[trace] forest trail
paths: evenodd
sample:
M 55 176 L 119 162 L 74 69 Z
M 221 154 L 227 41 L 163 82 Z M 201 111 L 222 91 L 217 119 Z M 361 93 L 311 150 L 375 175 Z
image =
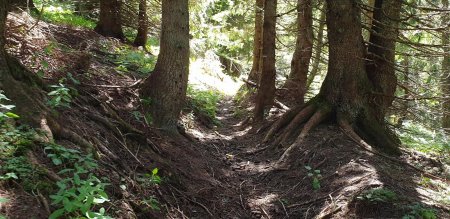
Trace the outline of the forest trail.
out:
M 53 51 L 42 55 L 41 59 L 56 67 L 65 66 L 69 69 L 46 71 L 45 79 L 48 84 L 57 84 L 62 79 L 66 80 L 69 86 L 78 91 L 73 106 L 58 111 L 66 127 L 99 146 L 99 168 L 96 173 L 107 178 L 111 184 L 106 188 L 112 203 L 107 205 L 117 218 L 319 218 L 401 218 L 411 212 L 418 202 L 425 207 L 437 208 L 439 218 L 450 218 L 449 207 L 445 202 L 448 191 L 441 181 L 429 179 L 407 166 L 403 166 L 363 150 L 333 124 L 320 125 L 306 138 L 302 147 L 295 151 L 296 159 L 290 163 L 290 168 L 283 170 L 272 170 L 271 163 L 280 157 L 285 148 L 277 145 L 260 145 L 266 130 L 256 133 L 250 132 L 250 127 L 241 126 L 242 119 L 238 115 L 246 109 L 240 109 L 230 96 L 220 100 L 216 117 L 221 125 L 211 128 L 198 125 L 200 118 L 191 118 L 194 127 L 188 127 L 186 131 L 196 139 L 173 139 L 143 121 L 138 90 L 134 85 L 144 76 L 133 70 L 121 72 L 119 68 L 123 54 L 111 48 L 122 48 L 123 43 L 111 41 L 87 30 L 76 30 L 40 22 L 33 31 L 38 37 L 33 38 L 37 43 L 30 39 L 29 45 L 37 45 L 27 53 L 17 53 L 26 66 L 33 67 L 29 57 L 36 51 L 44 51 L 50 45 L 54 45 Z M 41 203 L 33 196 L 22 191 L 13 191 L 6 187 L 12 198 L 6 211 L 17 218 L 29 218 L 31 212 L 37 215 L 38 210 L 29 211 L 28 206 L 40 207 Z M 405 151 L 404 155 L 398 159 L 437 170 L 435 174 L 445 177 L 445 171 L 441 164 L 419 154 Z M 41 144 L 33 149 L 38 161 L 50 171 L 59 172 L 58 167 L 53 166 L 44 151 Z M 144 185 L 141 180 L 156 167 L 160 169 L 159 175 L 164 179 L 160 185 Z M 66 73 L 77 66 L 75 61 L 86 61 L 86 56 L 89 64 L 69 77 Z M 151 209 L 147 203 L 142 202 L 152 196 L 159 201 L 161 210 Z M 62 138 L 55 142 L 69 148 L 82 149 Z M 364 194 L 380 194 L 384 201 L 374 202 Z M 42 207 L 39 216 L 48 213 Z M 142 52 L 133 50 L 130 54 L 136 55 Z M 70 53 L 60 48 L 71 48 Z M 55 42 L 43 37 L 49 35 Z
M 331 125 L 319 126 L 307 139 L 303 147 L 296 152 L 299 156 L 297 160 L 292 163 L 290 169 L 280 170 L 273 169 L 272 165 L 281 155 L 283 148 L 279 147 L 259 145 L 265 133 L 249 133 L 250 128 L 240 127 L 242 119 L 236 118 L 235 113 L 238 107 L 231 98 L 225 98 L 219 103 L 217 117 L 222 124 L 213 130 L 205 130 L 205 137 L 198 139 L 201 143 L 211 154 L 212 158 L 221 162 L 216 166 L 210 166 L 212 172 L 211 176 L 219 181 L 213 196 L 201 197 L 207 200 L 207 209 L 217 218 L 400 218 L 411 211 L 407 203 L 432 203 L 442 209 L 448 209 L 443 205 L 432 200 L 440 193 L 427 189 L 417 190 L 417 175 L 410 171 L 406 171 L 408 167 L 399 165 L 383 158 L 360 150 L 356 144 L 338 129 Z M 358 198 L 368 191 L 385 190 L 395 193 L 396 204 L 388 202 L 374 205 Z M 192 218 L 201 218 L 207 215 L 197 216 L 193 213 Z M 401 159 L 408 159 L 408 154 Z

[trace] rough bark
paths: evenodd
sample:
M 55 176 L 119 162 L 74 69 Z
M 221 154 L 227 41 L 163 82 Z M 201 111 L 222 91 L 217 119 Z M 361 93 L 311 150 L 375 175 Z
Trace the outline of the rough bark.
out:
M 255 109 L 254 112 L 254 121 L 258 123 L 264 119 L 264 111 L 268 108 L 272 106 L 275 96 L 275 90 L 276 92 L 275 83 L 276 74 L 275 63 L 275 48 L 276 26 L 276 12 L 277 0 L 265 0 L 264 11 L 263 35 L 262 64 L 262 72 L 260 81 L 260 85 L 257 92 Z
M 261 71 L 262 46 L 263 30 L 263 23 L 264 13 L 263 15 L 264 9 L 264 0 L 256 0 L 255 9 L 255 28 L 254 32 L 253 49 L 253 57 L 252 68 L 250 72 L 248 77 L 248 81 L 250 81 L 254 82 L 258 84 L 260 79 Z
M 139 4 L 138 21 L 138 31 L 136 37 L 134 41 L 134 45 L 139 47 L 140 46 L 145 47 L 147 41 L 148 35 L 147 37 L 148 29 L 148 25 L 147 6 L 147 0 L 140 0 Z
M 307 77 L 311 56 L 312 58 L 313 38 L 312 13 L 312 0 L 298 0 L 297 5 L 297 34 L 296 47 L 292 58 L 291 65 L 291 70 L 290 74 L 283 87 L 287 89 L 288 95 L 294 96 L 295 104 L 302 104 L 304 101 L 304 97 L 306 90 Z
M 33 0 L 9 0 L 9 9 L 12 10 L 13 10 L 17 8 L 29 10 L 30 12 L 39 13 L 39 11 L 36 7 Z
M 450 133 L 450 54 L 450 28 L 448 25 L 444 32 L 442 32 L 442 44 L 444 45 L 443 49 L 445 54 L 443 58 L 442 67 L 442 73 L 441 80 L 442 92 L 445 98 L 442 105 L 443 117 L 442 122 L 442 126 L 449 135 Z M 450 22 L 450 16 L 447 12 L 444 16 L 442 21 L 444 25 Z M 442 0 L 443 7 L 449 9 L 449 0 Z
M 94 14 L 95 8 L 96 10 L 99 6 L 100 0 L 76 0 L 75 5 L 75 12 L 77 15 L 86 16 L 91 16 Z
M 398 31 L 397 27 L 401 9 L 402 1 L 394 0 L 375 0 L 372 24 L 368 52 L 368 61 L 366 64 L 367 73 L 374 86 L 374 97 L 372 100 L 371 104 L 375 111 L 380 111 L 377 117 L 378 120 L 382 121 L 388 109 L 392 104 L 397 83 L 397 78 L 395 74 L 395 69 L 394 65 L 395 61 L 395 43 L 398 36 Z
M 42 85 L 42 81 L 36 76 L 26 69 L 22 64 L 12 57 L 7 54 L 5 50 L 6 41 L 5 37 L 6 25 L 6 18 L 8 6 L 8 1 L 0 1 L 0 90 L 4 91 L 5 95 L 17 106 L 13 109 L 15 113 L 21 116 L 21 120 L 34 127 L 39 127 L 44 114 L 46 107 L 41 101 L 43 93 L 41 89 Z
M 323 39 L 324 41 L 324 32 L 325 22 L 326 8 L 325 3 L 322 9 L 319 21 L 319 26 L 317 36 L 317 40 L 316 45 L 314 49 L 314 56 L 312 60 L 312 64 L 311 71 L 308 77 L 306 87 L 306 92 L 310 87 L 311 85 L 319 71 L 319 65 L 321 61 L 321 58 L 322 50 L 324 46 Z
M 104 36 L 118 38 L 116 39 L 124 40 L 125 38 L 122 28 L 121 19 L 121 0 L 100 0 L 100 11 L 99 20 L 95 28 L 96 32 Z
M 144 108 L 151 116 L 153 120 L 153 124 L 170 132 L 175 132 L 180 112 L 184 105 L 186 93 L 189 69 L 189 23 L 188 0 L 166 0 L 162 2 L 162 15 L 161 38 L 160 51 L 155 68 L 150 77 L 145 80 L 141 92 L 142 99 L 149 98 L 151 102 L 150 104 L 144 104 Z
M 308 134 L 313 128 L 322 122 L 327 119 L 333 119 L 344 131 L 349 136 L 359 144 L 370 147 L 369 143 L 383 151 L 392 154 L 398 154 L 398 139 L 386 129 L 383 122 L 376 119 L 379 116 L 380 112 L 373 109 L 370 104 L 370 98 L 374 88 L 366 72 L 365 59 L 365 48 L 362 35 L 362 30 L 360 14 L 360 10 L 357 0 L 327 0 L 327 25 L 329 44 L 329 53 L 328 72 L 318 95 L 308 102 L 306 105 L 297 115 L 305 116 L 306 118 L 296 118 L 291 122 L 297 122 L 302 123 L 306 121 L 304 126 L 297 138 L 288 148 L 279 160 L 278 165 L 285 166 L 290 159 L 295 159 L 292 152 L 301 145 Z M 294 127 L 296 124 L 289 124 L 288 127 Z M 315 108 L 315 112 L 311 113 L 311 108 Z M 279 129 L 276 122 L 274 128 Z M 285 130 L 285 133 L 290 133 L 290 130 Z M 273 134 L 273 129 L 268 132 Z M 271 138 L 267 135 L 265 139 Z

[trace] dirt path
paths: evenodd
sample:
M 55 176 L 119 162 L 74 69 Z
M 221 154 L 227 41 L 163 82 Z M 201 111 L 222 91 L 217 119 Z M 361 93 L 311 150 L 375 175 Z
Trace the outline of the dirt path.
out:
M 248 133 L 249 129 L 238 126 L 241 120 L 235 117 L 236 107 L 231 99 L 225 99 L 220 102 L 217 117 L 222 125 L 213 130 L 202 130 L 207 134 L 199 140 L 207 147 L 211 149 L 211 153 L 214 159 L 221 161 L 219 165 L 211 167 L 213 177 L 219 182 L 217 188 L 212 197 L 204 197 L 208 202 L 206 206 L 216 218 L 347 218 L 351 217 L 362 218 L 401 218 L 410 211 L 409 207 L 411 203 L 432 201 L 424 196 L 431 193 L 425 192 L 420 195 L 417 191 L 417 179 L 411 172 L 405 171 L 408 167 L 401 167 L 380 157 L 360 151 L 351 140 L 346 138 L 341 131 L 331 125 L 319 126 L 307 139 L 303 147 L 296 152 L 299 156 L 297 160 L 293 162 L 288 170 L 272 170 L 271 166 L 272 162 L 279 158 L 283 148 L 274 147 L 255 153 L 249 152 L 266 145 L 259 145 L 264 134 Z M 357 201 L 356 197 L 363 191 L 383 187 L 395 192 L 399 198 L 396 202 L 371 205 L 364 202 Z M 319 188 L 314 188 L 313 179 L 317 175 Z M 321 171 L 312 177 L 310 175 L 314 170 Z M 304 166 L 308 166 L 313 169 L 309 172 Z

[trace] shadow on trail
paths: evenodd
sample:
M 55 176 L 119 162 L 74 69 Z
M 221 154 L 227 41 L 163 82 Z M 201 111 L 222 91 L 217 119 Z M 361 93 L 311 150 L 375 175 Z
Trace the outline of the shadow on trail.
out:
M 281 155 L 284 149 L 276 146 L 252 153 L 257 147 L 261 148 L 266 145 L 259 145 L 263 138 L 265 133 L 256 134 L 248 133 L 248 129 L 237 126 L 239 120 L 234 117 L 235 109 L 231 100 L 227 100 L 221 104 L 222 111 L 217 115 L 223 125 L 201 139 L 205 147 L 209 147 L 213 155 L 222 161 L 223 166 L 212 175 L 221 183 L 213 202 L 208 204 L 213 210 L 214 218 L 400 218 L 409 215 L 419 218 L 421 210 L 431 209 L 433 204 L 436 209 L 436 213 L 444 217 L 448 216 L 444 206 L 435 201 L 431 190 L 417 184 L 425 179 L 419 172 L 408 166 L 400 164 L 363 150 L 334 125 L 321 125 L 311 132 L 301 147 L 295 153 L 297 159 L 290 163 L 290 168 L 283 170 L 273 170 L 272 165 Z

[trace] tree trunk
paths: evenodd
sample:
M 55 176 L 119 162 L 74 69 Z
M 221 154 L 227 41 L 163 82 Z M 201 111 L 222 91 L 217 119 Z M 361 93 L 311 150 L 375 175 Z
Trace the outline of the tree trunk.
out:
M 153 120 L 153 124 L 170 132 L 176 132 L 176 127 L 180 112 L 185 104 L 185 100 L 189 69 L 189 21 L 188 0 L 164 0 L 162 3 L 162 15 L 161 38 L 160 51 L 155 68 L 150 77 L 145 80 L 141 93 L 142 99 L 150 98 L 151 104 L 144 104 L 144 108 L 149 114 Z
M 298 15 L 297 20 L 297 25 L 298 27 L 297 32 L 296 49 L 295 49 L 291 63 L 291 71 L 289 76 L 284 85 L 287 90 L 287 94 L 295 97 L 294 99 L 296 104 L 303 104 L 306 91 L 307 75 L 308 73 L 310 60 L 312 55 L 313 41 L 312 13 L 312 0 L 298 0 L 297 7 L 297 11 Z
M 381 112 L 374 110 L 369 103 L 373 87 L 366 72 L 365 59 L 365 48 L 363 40 L 359 5 L 357 0 L 327 0 L 327 25 L 329 44 L 329 51 L 328 72 L 318 95 L 308 102 L 303 109 L 293 109 L 272 126 L 264 140 L 269 140 L 273 134 L 288 124 L 285 134 L 281 139 L 286 139 L 292 132 L 289 128 L 296 127 L 301 123 L 306 122 L 297 138 L 284 153 L 277 164 L 283 166 L 291 159 L 296 159 L 292 154 L 294 149 L 300 147 L 310 130 L 325 120 L 334 119 L 344 132 L 356 142 L 369 150 L 373 150 L 369 143 L 390 154 L 398 154 L 398 140 L 389 130 L 385 129 L 384 123 L 375 119 Z
M 263 21 L 264 15 L 263 17 L 264 7 L 264 0 L 256 0 L 255 13 L 255 28 L 254 32 L 253 51 L 253 57 L 252 68 L 250 72 L 248 77 L 248 81 L 254 82 L 258 84 L 260 79 L 261 71 L 262 46 L 263 30 Z
M 138 31 L 136 37 L 134 41 L 134 45 L 138 47 L 140 46 L 145 47 L 147 40 L 148 25 L 147 6 L 147 0 L 140 0 L 139 4 L 138 23 Z
M 14 108 L 14 112 L 20 116 L 20 120 L 25 122 L 29 125 L 36 127 L 40 127 L 41 117 L 45 112 L 46 106 L 42 104 L 43 94 L 41 89 L 43 85 L 41 79 L 29 71 L 18 61 L 6 53 L 5 48 L 6 42 L 5 35 L 7 10 L 9 6 L 7 1 L 0 1 L 0 90 L 4 91 L 5 95 L 11 100 L 16 107 Z
M 98 0 L 76 0 L 74 3 L 75 10 L 75 14 L 86 17 L 91 16 L 94 14 L 95 9 L 97 9 L 100 1 Z
M 263 33 L 262 66 L 262 72 L 260 81 L 260 85 L 257 92 L 255 109 L 254 112 L 254 119 L 256 123 L 261 122 L 264 118 L 264 112 L 266 109 L 271 107 L 274 101 L 276 88 L 275 87 L 276 70 L 275 67 L 275 47 L 276 25 L 276 14 L 277 0 L 265 0 L 264 13 Z
M 368 52 L 368 61 L 366 64 L 367 73 L 374 86 L 374 91 L 375 95 L 371 103 L 374 110 L 380 112 L 377 117 L 378 121 L 383 121 L 387 110 L 392 104 L 397 84 L 397 78 L 395 74 L 395 43 L 398 36 L 398 20 L 399 20 L 402 1 L 394 0 L 375 0 L 373 16 Z
M 95 31 L 100 34 L 107 37 L 113 37 L 121 40 L 125 39 L 122 28 L 121 21 L 121 0 L 100 0 L 100 13 L 99 20 L 95 28 Z
M 25 9 L 27 9 L 33 12 L 38 13 L 39 13 L 39 11 L 36 7 L 33 1 L 34 0 L 18 0 L 12 1 L 10 0 L 11 3 L 10 3 L 9 7 L 13 8 L 15 7 Z
M 311 71 L 308 77 L 306 87 L 306 91 L 308 91 L 316 75 L 318 74 L 319 70 L 319 65 L 321 61 L 321 56 L 324 43 L 323 44 L 324 36 L 325 19 L 326 11 L 326 6 L 325 3 L 321 11 L 321 15 L 319 21 L 319 27 L 317 35 L 317 39 L 316 46 L 314 50 L 314 56 L 312 62 L 312 66 Z
M 442 105 L 443 117 L 442 122 L 442 126 L 447 133 L 450 134 L 450 44 L 449 40 L 450 36 L 450 28 L 448 24 L 450 21 L 450 16 L 447 12 L 444 16 L 442 21 L 444 25 L 447 25 L 447 28 L 442 33 L 442 43 L 444 51 L 444 55 L 442 65 L 442 74 L 441 79 L 442 93 L 444 97 L 444 101 Z M 449 9 L 449 0 L 442 0 L 443 7 Z

